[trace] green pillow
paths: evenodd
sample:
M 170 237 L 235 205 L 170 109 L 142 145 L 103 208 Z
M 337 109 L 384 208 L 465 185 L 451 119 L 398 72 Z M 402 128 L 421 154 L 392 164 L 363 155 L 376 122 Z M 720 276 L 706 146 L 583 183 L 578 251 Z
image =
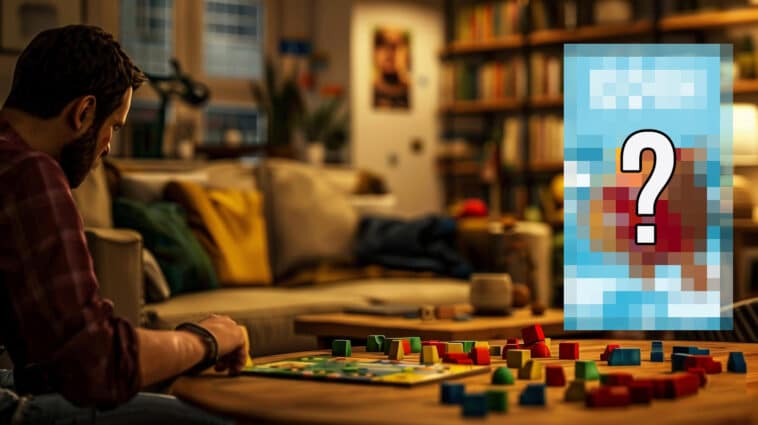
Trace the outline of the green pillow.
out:
M 189 228 L 183 211 L 178 204 L 166 202 L 145 203 L 124 198 L 117 198 L 113 204 L 114 226 L 134 229 L 142 235 L 144 246 L 154 254 L 167 281 L 172 295 L 217 288 L 219 284 L 211 260 Z

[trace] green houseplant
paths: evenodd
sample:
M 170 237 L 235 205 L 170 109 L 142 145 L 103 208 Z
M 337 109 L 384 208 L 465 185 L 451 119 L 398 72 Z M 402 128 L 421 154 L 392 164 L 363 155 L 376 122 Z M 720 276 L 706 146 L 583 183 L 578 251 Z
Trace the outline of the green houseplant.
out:
M 331 96 L 321 103 L 310 112 L 303 114 L 300 126 L 306 141 L 309 145 L 309 157 L 311 156 L 311 152 L 315 152 L 314 158 L 309 158 L 309 162 L 319 163 L 323 161 L 324 149 L 330 152 L 335 152 L 342 148 L 347 138 L 347 128 L 349 120 L 347 113 L 343 111 L 343 99 L 339 96 Z M 317 159 L 320 155 L 321 159 Z
M 266 144 L 271 156 L 293 156 L 292 137 L 295 129 L 304 111 L 304 104 L 301 93 L 294 75 L 282 75 L 279 69 L 273 64 L 271 60 L 267 58 L 265 66 L 265 74 L 263 79 L 252 83 L 252 96 L 267 117 L 267 137 Z

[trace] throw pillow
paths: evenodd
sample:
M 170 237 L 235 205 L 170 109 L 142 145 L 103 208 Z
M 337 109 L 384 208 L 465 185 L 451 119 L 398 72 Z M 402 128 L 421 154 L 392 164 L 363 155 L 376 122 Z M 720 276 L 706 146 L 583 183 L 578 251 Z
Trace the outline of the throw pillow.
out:
M 160 302 L 168 300 L 171 295 L 170 288 L 162 271 L 158 262 L 151 252 L 147 249 L 143 249 L 142 253 L 145 295 L 147 302 Z
M 176 203 L 160 202 L 148 204 L 124 198 L 117 198 L 113 204 L 114 226 L 134 229 L 142 235 L 144 244 L 155 256 L 168 283 L 172 294 L 176 294 L 215 288 L 219 286 L 211 260 L 189 228 L 184 213 Z
M 180 204 L 187 212 L 190 227 L 209 255 L 215 267 L 221 285 L 270 285 L 272 280 L 269 263 L 267 234 L 263 214 L 263 197 L 259 192 L 250 190 L 228 189 L 207 189 L 194 182 L 172 182 L 167 185 L 164 195 L 166 199 Z

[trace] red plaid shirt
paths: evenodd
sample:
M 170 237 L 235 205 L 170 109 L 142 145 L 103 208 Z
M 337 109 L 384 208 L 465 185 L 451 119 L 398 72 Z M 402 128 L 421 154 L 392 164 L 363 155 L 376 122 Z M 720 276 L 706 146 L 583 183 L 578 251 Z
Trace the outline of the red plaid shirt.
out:
M 83 231 L 82 221 L 73 200 L 65 175 L 57 162 L 46 154 L 32 149 L 4 122 L 0 121 L 0 345 L 5 345 L 16 367 L 32 364 L 42 365 L 48 389 L 59 392 L 70 401 L 80 405 L 110 406 L 129 400 L 140 388 L 137 339 L 135 331 L 130 323 L 113 315 L 112 302 L 99 296 L 97 281 Z

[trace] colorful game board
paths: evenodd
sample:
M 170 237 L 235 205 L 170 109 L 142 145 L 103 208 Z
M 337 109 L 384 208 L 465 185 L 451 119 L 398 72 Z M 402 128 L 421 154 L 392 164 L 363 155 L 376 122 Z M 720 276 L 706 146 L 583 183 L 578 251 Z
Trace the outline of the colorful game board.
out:
M 412 362 L 394 361 L 390 360 L 348 357 L 308 356 L 288 359 L 265 364 L 257 365 L 243 369 L 242 374 L 259 375 L 295 379 L 306 379 L 371 384 L 410 386 L 434 382 L 446 379 L 490 372 L 489 366 L 445 364 L 437 364 L 428 366 Z

